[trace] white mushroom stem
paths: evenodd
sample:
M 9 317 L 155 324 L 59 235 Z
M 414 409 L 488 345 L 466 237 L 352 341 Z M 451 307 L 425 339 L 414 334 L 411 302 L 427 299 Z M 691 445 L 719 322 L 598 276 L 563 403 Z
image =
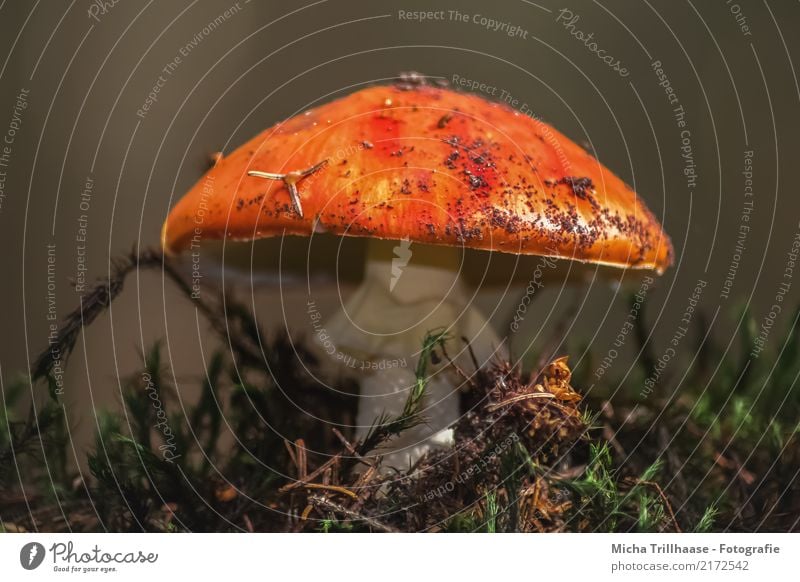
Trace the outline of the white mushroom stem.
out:
M 499 352 L 505 355 L 504 348 L 484 316 L 470 302 L 471 297 L 463 287 L 459 275 L 462 254 L 459 248 L 426 246 L 406 241 L 388 241 L 370 240 L 364 278 L 361 285 L 326 326 L 336 350 L 334 357 L 345 361 L 358 375 L 360 386 L 357 436 L 363 437 L 383 413 L 394 417 L 400 414 L 415 382 L 415 368 L 424 338 L 430 330 L 445 329 L 454 342 L 447 349 L 463 369 L 471 371 L 474 366 L 461 338 L 466 337 L 479 363 L 483 364 Z M 378 451 L 384 455 L 383 466 L 406 470 L 432 448 L 451 446 L 453 441 L 452 425 L 460 417 L 458 389 L 462 381 L 452 369 L 443 364 L 427 368 L 429 373 L 422 413 L 427 422 L 408 430 L 389 444 L 390 449 Z

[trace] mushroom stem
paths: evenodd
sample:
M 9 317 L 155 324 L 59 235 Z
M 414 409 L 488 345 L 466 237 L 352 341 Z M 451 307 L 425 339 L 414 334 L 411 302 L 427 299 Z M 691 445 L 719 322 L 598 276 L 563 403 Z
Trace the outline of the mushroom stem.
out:
M 326 326 L 336 350 L 335 358 L 350 361 L 349 368 L 357 371 L 361 390 L 357 422 L 357 435 L 362 438 L 381 415 L 397 416 L 401 412 L 415 380 L 414 369 L 420 354 L 423 339 L 430 330 L 444 329 L 450 337 L 459 339 L 459 347 L 452 350 L 456 363 L 469 370 L 471 359 L 459 338 L 466 337 L 480 364 L 491 359 L 502 344 L 481 312 L 470 303 L 470 297 L 460 281 L 461 250 L 454 247 L 420 245 L 407 240 L 385 241 L 370 239 L 364 278 L 361 285 Z M 453 435 L 451 426 L 460 416 L 458 392 L 462 380 L 447 365 L 430 366 L 422 415 L 426 422 L 406 431 L 388 445 L 392 449 L 376 451 L 384 455 L 383 466 L 405 471 L 432 448 L 452 446 Z

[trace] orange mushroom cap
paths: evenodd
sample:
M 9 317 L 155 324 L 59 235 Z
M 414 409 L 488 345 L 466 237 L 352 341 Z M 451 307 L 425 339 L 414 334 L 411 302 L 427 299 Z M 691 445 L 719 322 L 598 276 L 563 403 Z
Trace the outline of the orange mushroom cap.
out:
M 657 220 L 630 188 L 581 147 L 545 123 L 507 107 L 476 96 L 423 84 L 407 84 L 367 88 L 272 126 L 219 161 L 172 209 L 162 229 L 162 246 L 167 253 L 176 253 L 204 239 L 250 240 L 284 234 L 307 235 L 317 232 L 385 239 L 408 239 L 420 243 L 459 246 L 518 254 L 544 255 L 630 268 L 645 268 L 662 272 L 672 263 L 672 245 Z M 285 179 L 268 179 L 247 173 L 285 174 Z

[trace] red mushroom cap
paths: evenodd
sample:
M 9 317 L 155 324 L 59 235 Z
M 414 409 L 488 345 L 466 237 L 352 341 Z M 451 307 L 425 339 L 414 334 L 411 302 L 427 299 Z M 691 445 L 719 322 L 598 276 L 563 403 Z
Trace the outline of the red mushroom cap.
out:
M 421 243 L 459 246 L 519 254 L 543 255 L 630 268 L 646 268 L 661 272 L 673 262 L 670 238 L 633 190 L 579 146 L 547 124 L 500 104 L 476 96 L 422 84 L 366 88 L 269 128 L 219 161 L 172 209 L 162 229 L 162 245 L 166 252 L 176 253 L 201 240 L 226 238 L 245 240 L 288 234 L 308 236 L 315 232 L 386 239 L 408 239 Z M 285 179 L 268 179 L 247 173 L 285 174 Z

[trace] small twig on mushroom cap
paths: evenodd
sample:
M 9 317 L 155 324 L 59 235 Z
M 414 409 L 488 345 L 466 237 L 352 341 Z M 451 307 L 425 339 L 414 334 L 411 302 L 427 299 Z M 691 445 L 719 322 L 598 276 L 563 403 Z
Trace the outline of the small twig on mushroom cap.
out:
M 249 176 L 258 177 L 273 180 L 283 181 L 289 192 L 294 210 L 300 218 L 303 218 L 303 211 L 299 195 L 299 191 L 297 187 L 297 183 L 304 178 L 314 173 L 327 164 L 328 160 L 326 159 L 306 169 L 297 171 L 291 171 L 284 174 L 252 170 L 247 172 Z

